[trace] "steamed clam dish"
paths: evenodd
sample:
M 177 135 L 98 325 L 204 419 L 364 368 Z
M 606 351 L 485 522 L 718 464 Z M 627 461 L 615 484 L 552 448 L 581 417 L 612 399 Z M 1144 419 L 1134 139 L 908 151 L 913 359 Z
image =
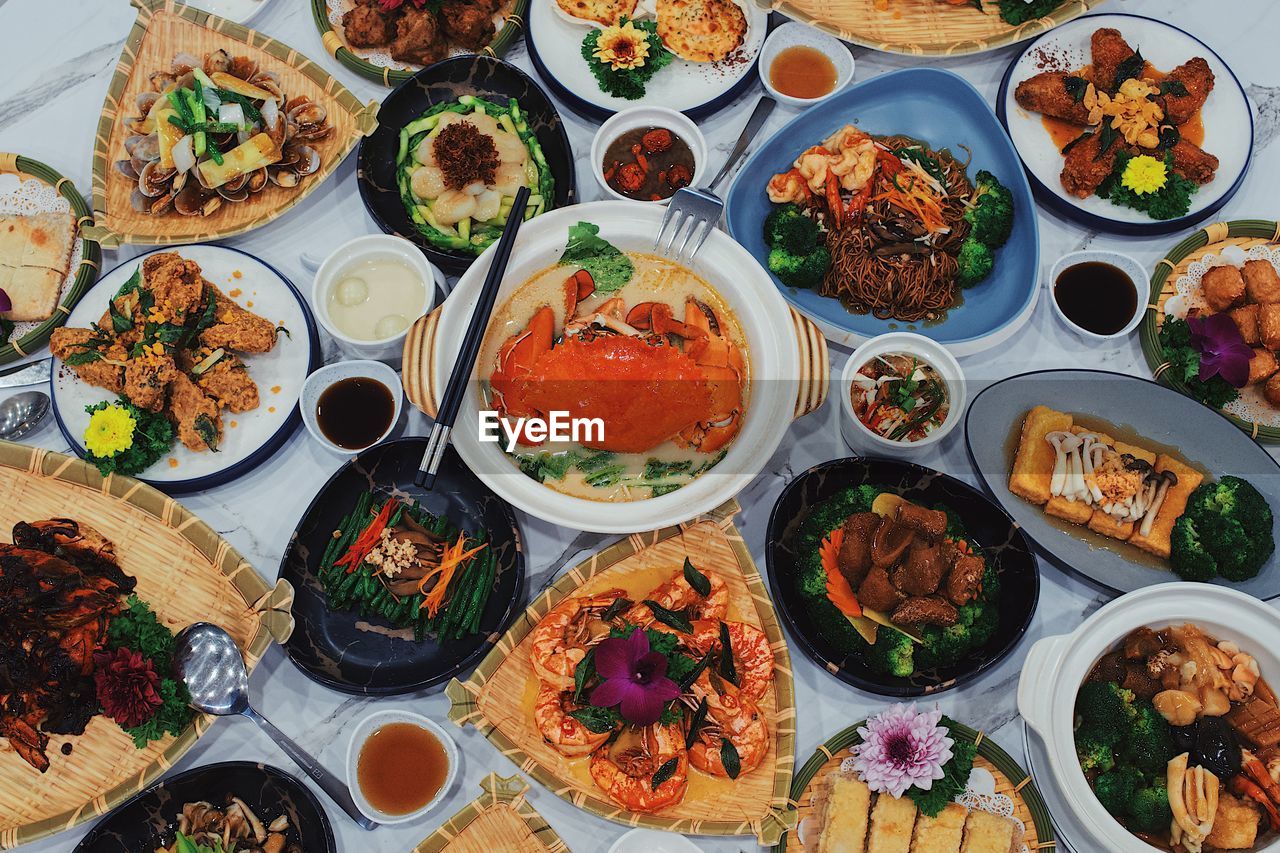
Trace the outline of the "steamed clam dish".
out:
M 226 203 L 239 203 L 265 190 L 294 188 L 321 168 L 321 155 L 315 146 L 333 133 L 325 107 L 304 96 L 290 97 L 282 88 L 280 74 L 260 68 L 255 60 L 218 49 L 199 59 L 187 53 L 178 54 L 167 69 L 155 71 L 149 76 L 149 88 L 136 96 L 137 116 L 126 119 L 130 133 L 123 142 L 127 158 L 115 162 L 116 172 L 137 183 L 130 200 L 135 211 L 161 216 L 173 211 L 185 216 L 210 215 Z
M 219 808 L 206 801 L 188 802 L 183 805 L 181 813 L 177 818 L 173 842 L 166 846 L 157 847 L 156 853 L 284 853 L 304 853 L 287 814 L 282 814 L 270 821 L 263 820 L 240 796 L 228 795 L 225 807 Z

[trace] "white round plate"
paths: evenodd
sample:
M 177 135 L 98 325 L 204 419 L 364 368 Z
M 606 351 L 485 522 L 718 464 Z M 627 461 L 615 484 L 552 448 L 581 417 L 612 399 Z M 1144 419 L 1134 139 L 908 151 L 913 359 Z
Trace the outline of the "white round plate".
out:
M 574 21 L 559 9 L 555 0 L 531 0 L 526 38 L 530 58 L 543 82 L 575 112 L 600 121 L 621 110 L 641 105 L 658 105 L 684 112 L 694 119 L 705 117 L 727 105 L 753 82 L 757 59 L 767 34 L 768 14 L 749 0 L 735 0 L 746 15 L 748 29 L 743 44 L 733 55 L 735 59 L 712 63 L 697 63 L 677 58 L 651 78 L 641 99 L 632 101 L 611 96 L 602 91 L 581 53 L 582 41 L 595 25 L 586 21 Z
M 187 4 L 226 19 L 243 25 L 248 23 L 273 1 L 271 0 L 186 0 Z
M 1212 49 L 1190 34 L 1164 21 L 1127 14 L 1094 14 L 1072 20 L 1027 43 L 1006 72 L 996 102 L 998 114 L 1022 160 L 1037 196 L 1055 211 L 1091 227 L 1110 232 L 1152 235 L 1180 230 L 1220 209 L 1244 181 L 1253 141 L 1253 123 L 1250 107 L 1241 84 L 1227 65 Z M 1166 72 L 1194 57 L 1204 57 L 1214 74 L 1215 85 L 1201 111 L 1205 132 L 1202 148 L 1220 159 L 1215 179 L 1196 191 L 1188 215 L 1172 220 L 1155 221 L 1142 212 L 1122 207 L 1095 195 L 1082 200 L 1067 192 L 1060 181 L 1064 158 L 1043 125 L 1041 114 L 1025 111 L 1013 99 L 1017 84 L 1045 70 L 1045 57 L 1049 57 L 1055 70 L 1074 70 L 1090 63 L 1090 35 L 1101 27 L 1113 27 L 1156 68 Z
M 223 441 L 218 452 L 193 452 L 176 440 L 171 451 L 137 478 L 170 492 L 186 492 L 221 485 L 247 472 L 270 456 L 295 429 L 300 420 L 297 404 L 304 380 L 319 362 L 319 346 L 314 324 L 300 294 L 282 275 L 265 263 L 239 250 L 213 245 L 190 245 L 154 250 L 174 252 L 200 265 L 203 277 L 229 296 L 237 289 L 242 293 L 234 298 L 243 306 L 288 329 L 289 334 L 280 333 L 275 347 L 269 353 L 241 355 L 251 377 L 259 387 L 260 407 L 244 413 L 223 412 Z M 117 396 L 79 380 L 72 370 L 56 360 L 50 386 L 54 412 L 66 440 L 79 455 L 85 455 L 83 436 L 89 420 L 85 407 Z M 73 310 L 67 322 L 67 327 L 87 327 L 101 318 L 110 300 L 147 255 L 138 255 L 104 274 Z

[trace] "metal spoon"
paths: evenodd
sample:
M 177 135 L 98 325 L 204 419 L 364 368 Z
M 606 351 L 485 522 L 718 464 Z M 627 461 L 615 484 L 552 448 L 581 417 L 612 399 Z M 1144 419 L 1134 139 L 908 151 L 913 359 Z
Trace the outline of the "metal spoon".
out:
M 353 821 L 368 831 L 379 826 L 360 812 L 345 784 L 250 706 L 247 693 L 248 675 L 239 649 L 230 635 L 220 627 L 202 622 L 188 626 L 177 635 L 174 656 L 175 671 L 185 683 L 192 697 L 191 705 L 197 710 L 218 716 L 242 715 L 256 722 L 317 784 Z
M 50 409 L 50 397 L 41 391 L 26 391 L 14 395 L 0 402 L 0 439 L 9 440 L 17 440 L 32 431 L 45 419 Z

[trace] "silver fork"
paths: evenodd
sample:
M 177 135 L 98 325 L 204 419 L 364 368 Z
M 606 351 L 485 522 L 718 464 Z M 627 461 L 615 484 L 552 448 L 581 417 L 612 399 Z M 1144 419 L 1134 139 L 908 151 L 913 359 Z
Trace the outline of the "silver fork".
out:
M 737 163 L 761 128 L 776 105 L 772 98 L 765 96 L 760 99 L 724 165 L 706 188 L 682 188 L 672 196 L 654 245 L 655 249 L 664 255 L 682 263 L 689 263 L 721 219 L 724 202 L 714 191 Z M 676 249 L 676 242 L 683 234 L 684 238 Z

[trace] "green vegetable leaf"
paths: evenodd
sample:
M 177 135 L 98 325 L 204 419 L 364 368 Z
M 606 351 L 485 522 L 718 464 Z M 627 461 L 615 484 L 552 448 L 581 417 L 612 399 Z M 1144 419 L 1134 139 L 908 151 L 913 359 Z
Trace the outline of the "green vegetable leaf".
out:
M 634 266 L 629 258 L 615 246 L 599 236 L 599 226 L 588 222 L 580 222 L 570 226 L 566 248 L 560 260 L 560 265 L 575 266 L 588 272 L 591 276 L 598 292 L 609 293 L 620 289 L 630 281 L 634 274 Z
M 693 461 L 687 459 L 683 460 L 665 461 L 655 458 L 648 458 L 643 473 L 644 480 L 659 480 L 669 476 L 687 473 L 692 469 Z
M 608 622 L 612 620 L 625 609 L 630 607 L 634 602 L 624 597 L 620 597 L 613 600 L 601 615 L 601 621 Z
M 720 654 L 718 671 L 722 678 L 737 686 L 739 682 L 737 673 L 733 658 L 732 644 L 727 623 L 721 621 L 720 626 Z
M 1093 158 L 1095 162 L 1102 159 L 1111 148 L 1119 137 L 1119 132 L 1114 128 L 1110 122 L 1103 122 L 1099 130 L 1099 147 L 1097 152 Z
M 109 314 L 114 332 L 119 334 L 129 330 L 134 327 L 133 319 L 128 315 L 122 312 L 116 304 L 116 300 L 114 299 L 109 302 Z
M 683 574 L 686 581 L 700 596 L 705 597 L 710 595 L 712 587 L 710 581 L 707 576 L 697 569 L 693 565 L 688 557 L 686 557 L 683 566 Z
M 1063 80 L 1066 93 L 1071 96 L 1074 103 L 1080 103 L 1085 96 L 1087 90 L 1088 82 L 1086 79 L 1078 76 L 1068 76 Z
M 740 773 L 741 769 L 741 763 L 739 754 L 736 748 L 728 738 L 722 738 L 720 754 L 721 762 L 726 772 L 726 775 L 731 779 L 736 779 Z
M 680 632 L 688 634 L 693 634 L 693 626 L 685 614 L 666 608 L 651 599 L 647 599 L 643 602 L 649 607 L 656 620 Z
M 1168 150 L 1177 145 L 1181 138 L 1181 132 L 1176 126 L 1170 125 L 1163 125 L 1159 131 L 1159 142 L 1158 147 L 1163 150 Z
M 714 649 L 708 651 L 692 668 L 679 679 L 678 685 L 682 693 L 688 690 L 693 684 L 707 668 L 710 664 L 714 655 Z
M 973 763 L 977 748 L 974 742 L 955 737 L 952 747 L 952 759 L 944 766 L 942 779 L 934 781 L 930 790 L 926 791 L 913 786 L 905 794 L 915 802 L 921 813 L 934 818 L 959 794 L 964 791 L 973 768 Z M 944 715 L 939 724 L 952 730 L 957 723 Z
M 690 749 L 697 738 L 699 732 L 705 723 L 708 713 L 708 705 L 706 697 L 702 697 L 691 718 L 685 740 L 686 750 Z
M 141 268 L 137 267 L 131 276 L 121 286 L 115 295 L 116 298 L 141 290 Z
M 135 423 L 132 445 L 125 450 L 107 457 L 101 457 L 86 452 L 86 460 L 95 465 L 104 476 L 111 473 L 134 475 L 151 466 L 169 451 L 176 439 L 174 426 L 164 415 L 139 409 L 122 396 L 115 401 L 105 401 L 86 407 L 86 412 L 90 414 L 113 405 L 123 408 L 131 415 Z M 100 351 L 90 350 L 70 355 L 65 362 L 72 364 L 72 359 L 82 355 L 86 356 L 85 364 L 102 358 Z
M 683 484 L 677 483 L 660 483 L 651 486 L 651 497 L 657 497 L 677 490 L 681 488 Z
M 87 349 L 68 354 L 63 361 L 69 366 L 80 366 L 98 361 L 103 358 L 103 353 L 99 350 L 91 349 Z
M 999 0 L 1000 17 L 1007 23 L 1017 26 L 1032 20 L 1045 17 L 1062 4 L 1065 0 Z
M 653 775 L 651 783 L 651 790 L 656 791 L 662 784 L 673 776 L 679 765 L 680 757 L 676 756 L 663 763 Z
M 583 708 L 569 712 L 570 716 L 582 723 L 589 731 L 599 734 L 611 731 L 616 727 L 619 721 L 618 713 L 613 709 L 588 706 Z
M 593 28 L 583 39 L 580 53 L 601 89 L 605 93 L 628 100 L 638 100 L 644 96 L 648 81 L 658 72 L 675 60 L 674 54 L 667 50 L 658 34 L 655 21 L 633 21 L 633 26 L 646 34 L 649 50 L 645 63 L 637 68 L 625 69 L 615 69 L 609 64 L 600 60 L 595 56 L 601 31 Z M 625 24 L 629 18 L 624 16 L 618 24 Z
M 1174 79 L 1167 79 L 1160 82 L 1159 91 L 1159 95 L 1172 95 L 1180 97 L 1184 97 L 1190 95 L 1185 85 L 1182 81 Z
M 594 648 L 590 648 L 575 668 L 574 677 L 574 687 L 573 698 L 575 702 L 580 702 L 585 685 L 597 675 L 594 663 Z
M 196 417 L 192 427 L 212 452 L 218 452 L 218 434 L 216 426 L 212 420 L 207 415 L 201 414 Z
M 1134 53 L 1119 62 L 1117 66 L 1113 89 L 1117 89 L 1127 80 L 1133 78 L 1140 78 L 1145 68 L 1146 61 L 1141 54 L 1139 49 L 1135 49 Z

